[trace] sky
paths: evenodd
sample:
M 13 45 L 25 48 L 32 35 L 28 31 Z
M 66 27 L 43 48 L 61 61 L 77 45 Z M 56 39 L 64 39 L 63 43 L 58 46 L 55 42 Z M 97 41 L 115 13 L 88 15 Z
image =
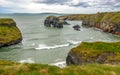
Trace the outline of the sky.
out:
M 0 13 L 89 13 L 104 12 L 116 11 L 120 11 L 120 0 L 0 0 Z

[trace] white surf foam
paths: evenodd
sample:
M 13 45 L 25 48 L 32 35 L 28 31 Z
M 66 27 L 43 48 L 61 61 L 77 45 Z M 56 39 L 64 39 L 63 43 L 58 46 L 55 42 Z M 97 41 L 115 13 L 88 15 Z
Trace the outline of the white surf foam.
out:
M 18 61 L 18 62 L 23 63 L 36 63 L 30 58 L 26 58 L 28 59 Z
M 74 44 L 73 45 L 81 43 L 83 41 L 76 41 L 68 40 L 69 45 L 70 44 Z
M 64 61 L 60 61 L 62 62 L 59 62 L 51 64 L 50 65 L 58 66 L 58 67 L 62 68 L 66 67 L 66 62 Z
M 69 44 L 57 45 L 52 46 L 48 46 L 44 44 L 40 44 L 38 48 L 34 48 L 38 50 L 47 49 L 51 49 L 63 47 L 69 46 Z

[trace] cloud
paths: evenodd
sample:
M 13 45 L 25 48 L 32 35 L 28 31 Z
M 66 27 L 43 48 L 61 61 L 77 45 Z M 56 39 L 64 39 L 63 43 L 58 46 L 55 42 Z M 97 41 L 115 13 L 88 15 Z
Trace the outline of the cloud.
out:
M 120 0 L 23 0 L 25 1 L 19 0 L 1 0 L 0 3 L 0 13 L 3 12 L 9 12 L 13 13 L 15 12 L 20 13 L 24 12 L 22 13 L 34 13 L 49 12 L 67 13 L 91 13 L 89 12 L 93 13 L 99 11 L 112 11 L 116 10 L 116 11 L 120 10 Z
M 67 2 L 72 1 L 70 0 L 34 0 L 36 1 L 32 1 L 38 3 L 51 4 L 58 4 L 63 5 Z

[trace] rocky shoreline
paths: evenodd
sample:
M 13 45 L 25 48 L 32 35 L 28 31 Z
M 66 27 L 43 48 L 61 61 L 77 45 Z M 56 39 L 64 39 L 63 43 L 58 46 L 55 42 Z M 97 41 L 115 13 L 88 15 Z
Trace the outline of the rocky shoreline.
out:
M 21 42 L 22 40 L 22 35 L 19 29 L 16 25 L 15 21 L 13 19 L 9 18 L 0 18 L 0 47 L 3 47 L 13 45 Z
M 82 21 L 82 26 L 91 27 L 98 28 L 102 30 L 103 32 L 107 32 L 112 34 L 120 36 L 120 12 L 106 12 L 102 13 L 98 12 L 97 14 L 80 14 L 72 15 L 60 16 L 59 18 L 63 19 L 72 20 L 82 20 L 83 22 Z

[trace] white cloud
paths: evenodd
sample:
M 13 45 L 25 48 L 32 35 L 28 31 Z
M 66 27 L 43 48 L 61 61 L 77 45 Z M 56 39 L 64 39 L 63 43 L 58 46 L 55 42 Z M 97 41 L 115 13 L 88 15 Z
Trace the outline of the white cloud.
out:
M 22 13 L 34 13 L 49 12 L 67 13 L 94 13 L 100 11 L 113 11 L 113 9 L 115 10 L 119 10 L 120 8 L 120 1 L 118 0 L 65 0 L 67 1 L 63 0 L 52 0 L 54 1 L 48 0 L 23 0 L 25 1 L 21 0 L 1 0 L 0 3 L 0 10 L 3 9 L 7 9 L 5 10 L 10 11 L 14 13 L 15 12 L 20 13 L 24 12 Z

